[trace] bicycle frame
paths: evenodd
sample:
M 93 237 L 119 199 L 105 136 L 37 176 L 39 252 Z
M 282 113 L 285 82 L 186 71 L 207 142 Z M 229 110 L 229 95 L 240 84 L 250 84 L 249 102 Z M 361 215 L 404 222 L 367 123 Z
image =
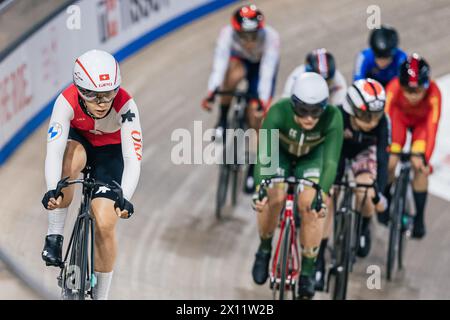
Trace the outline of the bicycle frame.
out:
M 283 178 L 278 178 L 266 179 L 262 181 L 260 192 L 266 187 L 274 183 L 287 183 L 287 193 L 280 226 L 280 232 L 270 272 L 270 287 L 274 292 L 278 289 L 280 292 L 280 299 L 284 299 L 284 292 L 291 289 L 293 293 L 293 298 L 295 298 L 295 285 L 300 272 L 300 258 L 298 244 L 297 240 L 298 236 L 294 213 L 296 188 L 298 184 L 307 185 L 316 189 L 316 204 L 314 210 L 319 211 L 322 207 L 322 201 L 321 190 L 319 185 L 307 179 L 297 179 L 294 177 Z
M 242 141 L 236 137 L 235 134 L 231 135 L 231 141 L 227 141 L 227 132 L 225 131 L 222 137 L 222 141 L 219 141 L 223 146 L 221 155 L 223 162 L 219 170 L 219 178 L 216 197 L 216 211 L 215 209 L 216 218 L 220 220 L 222 216 L 222 209 L 226 203 L 228 191 L 228 187 L 231 173 L 232 186 L 231 195 L 232 205 L 235 206 L 237 201 L 238 178 L 240 170 L 241 164 L 247 163 L 247 153 L 244 160 L 242 162 L 238 153 L 241 148 L 237 144 Z M 224 128 L 233 130 L 240 129 L 244 129 L 245 123 L 245 116 L 247 101 L 252 97 L 245 92 L 235 91 L 217 91 L 214 95 L 226 96 L 230 96 L 234 97 L 232 105 L 233 115 L 230 128 Z M 231 164 L 226 160 L 232 160 Z
M 97 181 L 90 177 L 90 173 L 88 169 L 84 179 L 77 179 L 69 181 L 67 177 L 59 182 L 56 191 L 56 195 L 64 188 L 73 184 L 83 184 L 81 205 L 79 211 L 62 264 L 60 266 L 61 269 L 58 278 L 58 283 L 62 290 L 62 294 L 63 298 L 77 298 L 81 300 L 85 299 L 86 293 L 93 298 L 93 294 L 92 289 L 96 286 L 97 282 L 94 271 L 95 227 L 95 218 L 91 211 L 91 204 L 94 190 L 96 186 L 105 186 L 118 193 L 119 201 L 123 201 L 123 195 L 119 184 L 115 183 L 117 187 L 112 187 L 107 184 Z M 89 240 L 90 242 L 90 258 L 89 255 Z M 68 261 L 69 255 L 71 259 Z
M 332 272 L 328 273 L 335 276 L 335 282 L 332 294 L 334 300 L 342 300 L 346 298 L 347 291 L 348 277 L 349 273 L 353 271 L 353 263 L 358 247 L 358 240 L 360 236 L 362 227 L 362 221 L 360 211 L 355 208 L 355 191 L 364 188 L 365 192 L 361 205 L 363 205 L 367 199 L 367 193 L 369 188 L 376 188 L 375 183 L 371 184 L 362 184 L 350 181 L 350 163 L 346 161 L 345 177 L 343 182 L 335 184 L 335 188 L 344 189 L 343 197 L 339 207 L 335 212 L 334 227 L 334 237 L 332 255 Z M 334 207 L 337 208 L 337 198 L 335 195 L 334 200 Z M 330 276 L 327 282 L 327 291 L 329 291 Z
M 412 166 L 410 160 L 410 156 L 419 156 L 423 157 L 423 154 L 406 153 L 402 153 L 396 154 L 400 157 L 399 172 L 394 185 L 394 194 L 389 214 L 390 216 L 389 235 L 389 239 L 387 257 L 387 279 L 391 281 L 396 257 L 398 262 L 398 268 L 400 271 L 403 267 L 403 249 L 405 241 L 405 237 L 410 231 L 408 225 L 405 231 L 403 227 L 404 223 L 403 219 L 407 213 L 407 209 L 409 204 L 408 197 L 411 186 L 410 182 L 410 178 Z
M 294 287 L 297 278 L 300 272 L 300 262 L 297 238 L 297 230 L 294 217 L 294 205 L 295 201 L 294 192 L 294 185 L 288 185 L 288 191 L 283 212 L 280 229 L 280 235 L 278 239 L 270 273 L 270 277 L 271 285 L 281 285 L 281 271 L 277 267 L 279 262 L 280 250 L 286 225 L 290 228 L 289 251 L 287 265 L 285 266 L 288 271 L 284 285 L 286 290 L 290 290 L 293 285 Z

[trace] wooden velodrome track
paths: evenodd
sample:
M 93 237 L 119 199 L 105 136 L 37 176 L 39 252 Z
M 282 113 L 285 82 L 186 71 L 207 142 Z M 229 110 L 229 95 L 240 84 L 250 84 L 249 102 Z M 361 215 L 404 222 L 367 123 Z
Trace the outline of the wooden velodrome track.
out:
M 238 208 L 228 212 L 225 220 L 218 223 L 214 216 L 214 204 L 218 167 L 211 165 L 174 165 L 171 161 L 171 150 L 176 143 L 171 141 L 171 133 L 178 128 L 185 128 L 193 132 L 193 120 L 203 121 L 203 130 L 215 124 L 216 114 L 207 114 L 200 109 L 199 103 L 205 93 L 216 39 L 221 27 L 230 20 L 231 6 L 183 28 L 148 47 L 122 64 L 123 87 L 132 93 L 139 106 L 145 144 L 140 183 L 133 199 L 137 213 L 128 221 L 121 221 L 118 227 L 119 251 L 110 297 L 114 299 L 271 299 L 268 284 L 261 287 L 254 284 L 251 277 L 251 269 L 258 240 L 255 216 L 250 207 L 250 197 L 240 196 Z M 382 22 L 392 24 L 399 29 L 402 49 L 417 51 L 426 57 L 431 65 L 434 77 L 450 73 L 450 2 L 445 0 L 359 1 L 354 0 L 324 1 L 290 0 L 256 1 L 266 15 L 268 23 L 279 31 L 282 39 L 282 51 L 277 90 L 279 95 L 290 70 L 303 61 L 306 53 L 313 48 L 326 47 L 334 53 L 339 68 L 349 81 L 356 53 L 367 44 L 366 8 L 375 1 L 380 5 Z M 40 202 L 45 189 L 43 173 L 47 122 L 29 138 L 0 171 L 0 244 L 46 288 L 58 294 L 56 283 L 57 269 L 45 267 L 40 255 L 48 222 Z M 351 278 L 349 299 L 449 299 L 450 233 L 450 211 L 446 202 L 430 196 L 427 217 L 428 237 L 422 241 L 409 241 L 406 255 L 406 270 L 391 283 L 387 284 L 383 275 L 381 290 L 369 290 L 366 286 L 368 265 L 379 265 L 384 272 L 387 230 L 373 223 L 373 248 L 369 257 L 359 261 Z M 36 298 L 30 291 L 16 289 L 13 297 L 4 291 L 7 275 L 0 277 L 0 298 Z M 66 239 L 68 239 L 77 205 L 73 205 L 66 226 Z M 317 299 L 328 299 L 326 294 L 318 294 Z

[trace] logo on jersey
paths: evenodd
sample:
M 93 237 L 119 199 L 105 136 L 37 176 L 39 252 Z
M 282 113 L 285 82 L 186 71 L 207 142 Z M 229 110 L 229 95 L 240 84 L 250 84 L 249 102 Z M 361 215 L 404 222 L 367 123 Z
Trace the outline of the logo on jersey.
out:
M 99 190 L 94 194 L 104 193 L 103 194 L 109 191 L 111 191 L 111 189 L 105 186 L 101 186 L 97 189 Z
M 296 139 L 297 135 L 297 130 L 291 128 L 289 131 L 289 137 L 293 139 Z
M 308 179 L 315 178 L 319 178 L 320 176 L 320 169 L 318 168 L 310 168 L 305 170 L 303 176 Z
M 127 121 L 132 122 L 134 117 L 136 117 L 134 113 L 131 113 L 131 110 L 128 110 L 126 113 L 121 115 L 122 119 L 122 123 L 125 123 Z
M 320 137 L 320 132 L 314 132 L 316 133 L 311 133 L 306 136 L 306 141 L 316 140 L 320 139 L 321 135 Z
M 52 122 L 54 123 L 51 123 L 49 128 L 48 131 L 48 136 L 47 141 L 49 142 L 53 141 L 57 139 L 61 136 L 62 132 L 62 125 L 56 122 Z
M 110 80 L 110 78 L 109 74 L 103 74 L 99 75 L 100 82 L 101 81 L 106 81 Z
M 137 157 L 137 158 L 140 162 L 142 159 L 142 140 L 141 133 L 138 131 L 135 130 L 131 132 L 131 136 L 133 140 L 134 147 Z

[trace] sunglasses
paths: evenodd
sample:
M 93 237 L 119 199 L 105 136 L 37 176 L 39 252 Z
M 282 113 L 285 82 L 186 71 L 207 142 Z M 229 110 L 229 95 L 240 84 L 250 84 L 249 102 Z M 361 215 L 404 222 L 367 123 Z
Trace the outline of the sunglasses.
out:
M 113 101 L 117 94 L 120 88 L 116 88 L 115 90 L 104 92 L 96 92 L 79 87 L 77 87 L 78 90 L 83 99 L 89 102 L 94 102 L 98 104 L 103 103 L 109 103 Z
M 355 108 L 354 110 L 355 116 L 357 119 L 363 121 L 361 122 L 369 123 L 373 121 L 374 120 L 378 120 L 383 116 L 384 112 L 385 111 L 373 112 L 363 111 Z
M 326 104 L 327 104 L 327 100 L 320 102 L 322 103 L 314 104 L 308 104 L 304 102 L 299 99 L 294 95 L 292 95 L 291 98 L 292 105 L 293 109 L 293 111 L 297 116 L 301 118 L 310 117 L 317 119 L 318 118 L 322 115 L 325 110 Z

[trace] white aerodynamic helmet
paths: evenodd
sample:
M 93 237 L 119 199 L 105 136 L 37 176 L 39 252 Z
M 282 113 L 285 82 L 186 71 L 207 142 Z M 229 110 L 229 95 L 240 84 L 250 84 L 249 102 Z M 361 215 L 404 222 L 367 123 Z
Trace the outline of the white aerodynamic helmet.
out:
M 291 97 L 294 112 L 300 117 L 308 115 L 311 115 L 318 118 L 325 109 L 327 105 L 329 94 L 329 89 L 325 79 L 320 75 L 314 72 L 306 72 L 301 74 L 294 84 Z
M 101 50 L 90 50 L 82 55 L 76 60 L 73 72 L 73 81 L 79 90 L 82 89 L 94 92 L 103 92 L 112 91 L 118 89 L 121 83 L 121 77 L 119 65 L 115 58 L 110 54 Z
M 380 118 L 384 113 L 386 97 L 385 91 L 383 87 L 378 81 L 369 78 L 365 79 L 356 80 L 347 90 L 346 100 L 344 101 L 343 106 L 344 110 L 349 114 L 358 118 L 364 121 L 369 121 L 373 118 Z

